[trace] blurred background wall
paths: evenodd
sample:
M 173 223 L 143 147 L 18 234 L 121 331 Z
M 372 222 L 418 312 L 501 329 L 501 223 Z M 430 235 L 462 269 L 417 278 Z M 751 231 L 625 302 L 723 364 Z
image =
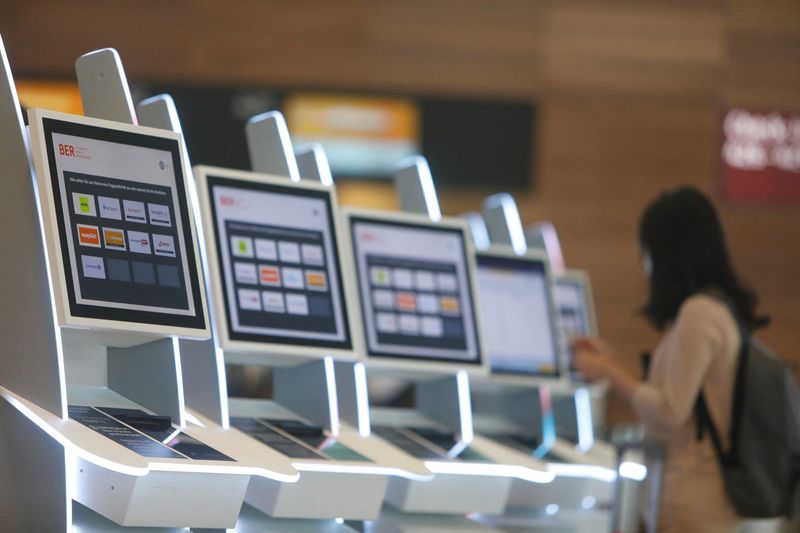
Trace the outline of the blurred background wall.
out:
M 25 0 L 0 4 L 0 27 L 16 77 L 74 77 L 73 62 L 81 53 L 107 46 L 120 51 L 130 81 L 203 85 L 293 86 L 394 91 L 533 102 L 538 112 L 533 144 L 535 184 L 515 193 L 525 223 L 549 218 L 559 231 L 568 265 L 587 269 L 592 274 L 601 333 L 614 342 L 633 367 L 641 351 L 652 347 L 657 337 L 634 312 L 644 302 L 645 286 L 639 265 L 635 226 L 644 205 L 665 188 L 690 183 L 708 192 L 719 206 L 740 274 L 758 291 L 763 309 L 774 321 L 761 337 L 796 364 L 800 359 L 800 203 L 734 203 L 720 196 L 722 117 L 732 107 L 789 113 L 800 111 L 800 3 L 795 0 L 668 1 L 516 0 L 322 0 L 138 1 L 134 2 Z M 343 204 L 395 206 L 391 187 L 381 182 L 343 182 L 339 188 Z M 490 180 L 480 187 L 440 189 L 442 207 L 447 215 L 478 209 L 483 196 L 496 191 Z M 618 404 L 612 418 L 627 416 Z

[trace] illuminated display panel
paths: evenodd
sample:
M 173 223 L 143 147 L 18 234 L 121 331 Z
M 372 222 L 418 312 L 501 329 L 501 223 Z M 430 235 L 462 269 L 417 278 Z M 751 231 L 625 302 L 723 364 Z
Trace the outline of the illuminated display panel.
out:
M 330 190 L 309 188 L 218 176 L 211 172 L 206 178 L 219 270 L 221 274 L 229 339 L 233 340 L 280 343 L 348 349 L 352 348 L 338 253 L 336 229 Z
M 422 359 L 477 364 L 481 361 L 463 227 L 407 222 L 355 215 L 350 217 L 350 228 L 369 355 L 402 359 Z
M 594 335 L 591 322 L 587 290 L 583 283 L 578 279 L 570 276 L 558 276 L 554 284 L 554 295 L 559 314 L 559 321 L 561 332 L 566 345 L 570 371 L 575 373 L 572 350 L 569 348 L 571 341 L 577 337 Z
M 559 358 L 558 345 L 552 313 L 552 304 L 545 260 L 521 257 L 508 257 L 481 253 L 477 255 L 477 283 L 483 334 L 492 372 L 558 377 L 559 371 L 558 362 Z
M 70 315 L 77 317 L 201 329 L 206 327 L 203 305 L 178 139 L 169 135 L 162 136 L 100 126 L 90 119 L 76 116 L 74 121 L 51 118 L 31 115 L 32 129 L 41 131 L 49 172 Z

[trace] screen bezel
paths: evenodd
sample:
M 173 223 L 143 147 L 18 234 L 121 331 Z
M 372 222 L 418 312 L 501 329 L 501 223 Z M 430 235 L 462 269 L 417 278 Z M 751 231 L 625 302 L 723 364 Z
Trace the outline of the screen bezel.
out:
M 554 280 L 546 253 L 530 250 L 522 255 L 518 255 L 510 248 L 495 246 L 485 250 L 476 251 L 475 255 L 476 263 L 476 278 L 481 257 L 506 262 L 512 262 L 520 264 L 529 264 L 536 263 L 541 264 L 544 277 L 547 301 L 547 305 L 551 315 L 550 328 L 555 350 L 554 368 L 553 372 L 539 372 L 517 371 L 495 368 L 492 364 L 488 345 L 486 349 L 486 356 L 489 361 L 490 372 L 494 376 L 519 376 L 544 380 L 562 380 L 563 368 L 563 351 L 560 340 L 560 326 L 558 320 L 558 310 L 555 304 L 555 299 L 553 291 L 553 284 Z
M 161 335 L 173 335 L 191 338 L 209 338 L 210 326 L 207 317 L 205 293 L 199 268 L 200 260 L 195 236 L 192 204 L 189 198 L 183 156 L 185 148 L 180 133 L 33 108 L 29 113 L 31 148 L 40 198 L 41 215 L 58 326 L 86 327 L 99 330 L 136 332 Z M 154 311 L 125 310 L 77 303 L 70 273 L 71 264 L 67 250 L 67 232 L 63 222 L 63 207 L 56 191 L 60 190 L 52 142 L 52 133 L 60 133 L 88 138 L 168 151 L 172 154 L 172 165 L 176 170 L 176 193 L 178 197 L 178 211 L 182 220 L 183 237 L 189 277 L 187 284 L 191 289 L 195 315 L 176 315 Z
M 586 301 L 586 308 L 590 334 L 595 337 L 599 335 L 598 330 L 594 302 L 591 280 L 588 271 L 576 269 L 568 269 L 554 276 L 554 284 L 562 280 L 571 281 L 581 285 Z
M 561 280 L 572 282 L 580 285 L 585 299 L 586 313 L 590 332 L 590 336 L 595 337 L 599 335 L 596 317 L 591 281 L 590 277 L 587 271 L 576 269 L 568 269 L 563 272 L 556 275 L 553 280 L 555 292 L 555 285 Z M 578 372 L 571 370 L 571 357 L 568 349 L 564 345 L 563 366 L 572 382 L 583 384 L 585 383 Z M 556 302 L 556 309 L 559 313 L 557 304 Z
M 258 362 L 262 355 L 286 356 L 295 360 L 299 357 L 320 358 L 327 356 L 348 359 L 359 359 L 358 327 L 353 317 L 357 316 L 352 306 L 350 269 L 343 248 L 343 236 L 335 188 L 309 181 L 292 182 L 289 178 L 203 165 L 197 165 L 193 169 L 200 210 L 199 215 L 202 221 L 205 268 L 209 288 L 213 304 L 213 320 L 216 342 L 220 348 L 230 354 L 239 354 L 240 362 Z M 337 257 L 340 278 L 339 295 L 342 304 L 345 333 L 345 341 L 327 341 L 275 335 L 245 334 L 232 332 L 230 310 L 225 288 L 225 277 L 221 262 L 220 248 L 221 244 L 216 228 L 216 211 L 211 193 L 212 186 L 226 182 L 256 191 L 273 192 L 311 196 L 327 200 L 334 252 Z
M 453 372 L 462 369 L 479 376 L 488 375 L 488 366 L 480 328 L 475 276 L 475 259 L 473 245 L 468 232 L 468 223 L 463 219 L 444 217 L 435 222 L 423 215 L 410 213 L 399 213 L 367 209 L 344 208 L 342 214 L 345 224 L 345 235 L 354 284 L 354 301 L 358 307 L 358 316 L 364 325 L 362 329 L 362 343 L 370 369 L 387 371 L 393 373 L 407 374 Z M 371 350 L 368 345 L 365 313 L 361 298 L 361 288 L 359 284 L 359 274 L 353 239 L 353 225 L 355 221 L 383 223 L 402 227 L 443 229 L 461 234 L 466 268 L 467 287 L 472 305 L 472 316 L 477 354 L 474 360 L 454 360 L 449 358 L 436 356 L 401 356 Z

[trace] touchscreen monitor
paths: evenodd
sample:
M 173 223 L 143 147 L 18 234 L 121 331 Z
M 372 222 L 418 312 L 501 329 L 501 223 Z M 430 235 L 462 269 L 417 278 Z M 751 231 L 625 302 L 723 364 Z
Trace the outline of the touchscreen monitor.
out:
M 320 185 L 293 183 L 289 180 L 207 167 L 197 167 L 198 185 L 205 188 L 213 237 L 206 235 L 207 244 L 214 247 L 212 272 L 218 272 L 225 317 L 225 330 L 229 340 L 353 350 L 338 248 L 335 199 L 331 188 Z
M 555 295 L 559 313 L 561 326 L 567 338 L 571 338 L 577 336 L 591 335 L 587 310 L 585 294 L 581 284 L 578 280 L 570 278 L 557 278 L 555 285 Z
M 515 256 L 511 252 L 507 254 L 478 253 L 476 257 L 477 265 L 477 283 L 483 334 L 492 372 L 556 377 L 559 373 L 559 354 L 546 259 L 535 256 Z
M 412 221 L 400 215 L 371 215 L 350 213 L 349 225 L 369 356 L 402 359 L 421 359 L 481 365 L 481 354 L 473 302 L 471 263 L 467 251 L 464 224 L 444 221 L 439 223 L 425 222 L 418 216 Z
M 59 311 L 71 318 L 107 320 L 179 328 L 207 329 L 204 308 L 204 297 L 198 274 L 198 259 L 189 212 L 179 134 L 64 114 L 33 110 L 30 117 L 35 159 L 41 189 L 45 192 L 44 219 L 52 222 L 54 234 L 49 247 L 66 289 L 66 307 Z
M 581 336 L 597 336 L 594 321 L 593 306 L 588 278 L 582 271 L 569 271 L 565 274 L 556 277 L 554 284 L 554 295 L 559 314 L 561 334 L 567 347 L 570 370 L 575 371 L 572 361 L 572 353 L 569 347 L 572 340 Z

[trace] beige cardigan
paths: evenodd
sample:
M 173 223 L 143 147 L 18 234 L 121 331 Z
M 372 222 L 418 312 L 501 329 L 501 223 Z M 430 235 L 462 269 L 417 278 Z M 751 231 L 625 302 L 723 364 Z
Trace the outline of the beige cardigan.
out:
M 712 418 L 726 445 L 730 422 L 732 392 L 741 340 L 736 321 L 727 307 L 719 301 L 706 295 L 695 295 L 684 302 L 674 323 L 666 329 L 654 353 L 647 381 L 636 389 L 632 401 L 634 409 L 644 424 L 647 436 L 665 442 L 667 456 L 664 469 L 659 526 L 659 532 L 679 533 L 706 532 L 712 533 L 737 531 L 741 524 L 725 495 L 720 472 L 711 440 L 708 434 L 700 443 L 696 439 L 694 408 L 698 392 L 702 388 Z

